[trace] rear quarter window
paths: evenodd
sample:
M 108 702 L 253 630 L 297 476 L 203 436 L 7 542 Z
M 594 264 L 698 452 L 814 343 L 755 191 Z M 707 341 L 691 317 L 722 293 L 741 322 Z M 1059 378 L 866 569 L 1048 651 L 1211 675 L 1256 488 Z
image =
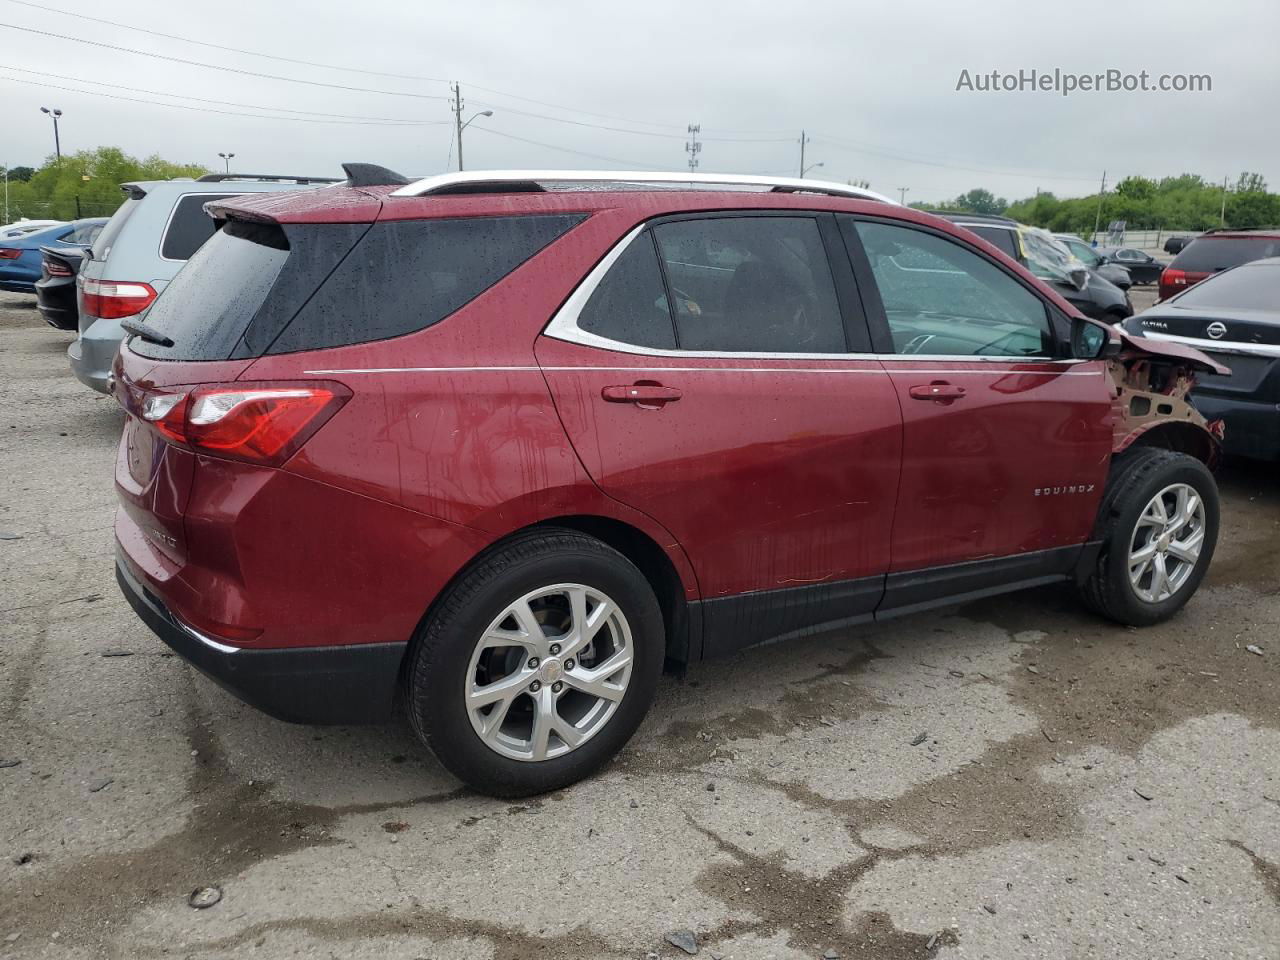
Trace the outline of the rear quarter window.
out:
M 1015 235 L 1012 229 L 979 226 L 975 225 L 965 227 L 991 244 L 1014 260 L 1019 260 L 1019 255 L 1015 240 Z
M 265 352 L 273 354 L 340 346 L 391 338 L 432 326 L 465 305 L 584 219 L 585 215 L 545 215 L 376 222 Z
M 161 240 L 160 253 L 165 260 L 187 261 L 214 233 L 216 226 L 214 220 L 205 213 L 203 207 L 205 203 L 228 198 L 234 194 L 199 193 L 182 196 L 174 207 Z
M 1280 238 L 1262 236 L 1250 237 L 1204 236 L 1194 240 L 1177 255 L 1169 266 L 1185 271 L 1210 272 L 1225 269 L 1250 261 L 1280 255 Z

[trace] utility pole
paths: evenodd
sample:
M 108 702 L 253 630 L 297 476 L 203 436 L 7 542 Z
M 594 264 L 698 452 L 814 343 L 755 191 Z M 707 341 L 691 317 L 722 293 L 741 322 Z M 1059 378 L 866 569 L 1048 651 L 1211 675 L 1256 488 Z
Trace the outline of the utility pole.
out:
M 1224 175 L 1223 185 L 1222 202 L 1220 222 L 1220 227 L 1225 227 L 1225 210 L 1227 193 L 1228 177 Z
M 905 206 L 905 193 L 909 191 L 910 187 L 899 187 L 900 195 L 900 204 Z
M 463 127 L 462 116 L 463 102 L 461 98 L 459 83 L 454 82 L 451 86 L 454 97 L 453 109 L 455 113 L 455 118 L 458 161 L 458 171 L 463 171 L 463 152 L 462 135 Z
M 1096 241 L 1099 228 L 1102 209 L 1106 186 L 1106 171 L 1104 170 L 1102 176 L 1097 212 L 1095 218 L 1095 226 L 1091 240 Z
M 700 124 L 690 124 L 687 129 L 691 139 L 686 142 L 685 149 L 689 155 L 688 160 L 688 165 L 691 172 L 695 172 L 699 164 L 699 160 L 698 156 L 702 149 L 702 144 L 698 142 L 697 136 L 700 132 Z
M 800 141 L 800 162 L 799 166 L 800 172 L 800 177 L 803 178 L 805 171 L 805 149 L 807 142 L 810 142 L 810 138 L 808 138 L 804 130 L 802 130 Z

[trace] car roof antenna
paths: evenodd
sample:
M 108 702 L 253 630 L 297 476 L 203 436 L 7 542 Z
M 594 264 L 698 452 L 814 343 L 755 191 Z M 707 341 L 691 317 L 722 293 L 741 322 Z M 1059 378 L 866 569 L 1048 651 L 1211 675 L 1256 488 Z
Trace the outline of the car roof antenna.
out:
M 411 182 L 408 178 L 377 164 L 355 162 L 341 164 L 342 168 L 347 175 L 349 187 L 362 187 L 384 185 L 391 185 L 402 186 Z

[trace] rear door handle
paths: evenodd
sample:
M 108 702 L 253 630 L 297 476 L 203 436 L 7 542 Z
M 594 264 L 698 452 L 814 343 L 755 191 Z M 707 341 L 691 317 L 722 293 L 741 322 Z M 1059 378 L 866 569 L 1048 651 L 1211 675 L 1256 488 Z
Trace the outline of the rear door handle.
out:
M 965 396 L 965 391 L 963 387 L 951 384 L 945 381 L 934 381 L 926 385 L 917 385 L 909 387 L 909 394 L 913 399 L 926 400 L 942 403 L 950 403 Z
M 605 401 L 617 403 L 629 403 L 648 408 L 660 408 L 667 403 L 679 400 L 683 394 L 680 390 L 654 383 L 637 383 L 629 385 L 614 385 L 602 387 L 601 395 Z

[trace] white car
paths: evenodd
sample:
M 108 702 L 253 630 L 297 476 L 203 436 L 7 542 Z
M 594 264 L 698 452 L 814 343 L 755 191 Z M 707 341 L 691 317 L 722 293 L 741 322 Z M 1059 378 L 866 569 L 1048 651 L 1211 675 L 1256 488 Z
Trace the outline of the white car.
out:
M 39 230 L 60 225 L 65 221 L 55 220 L 46 220 L 24 219 L 0 226 L 0 239 L 18 237 Z

